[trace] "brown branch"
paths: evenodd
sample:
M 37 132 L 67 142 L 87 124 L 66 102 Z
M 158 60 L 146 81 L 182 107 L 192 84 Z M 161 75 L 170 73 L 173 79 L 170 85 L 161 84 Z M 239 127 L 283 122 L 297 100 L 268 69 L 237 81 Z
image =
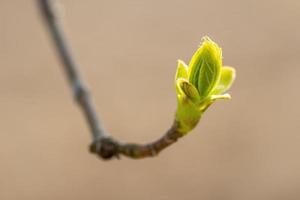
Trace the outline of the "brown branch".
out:
M 38 0 L 39 6 L 46 23 L 47 24 L 51 35 L 61 60 L 66 76 L 73 91 L 75 99 L 78 104 L 81 108 L 92 133 L 93 141 L 90 147 L 90 152 L 97 154 L 104 159 L 109 159 L 113 157 L 117 157 L 121 154 L 131 158 L 141 158 L 154 156 L 156 155 L 165 148 L 177 141 L 177 139 L 183 136 L 183 134 L 179 132 L 179 124 L 175 121 L 170 129 L 165 134 L 165 135 L 156 141 L 146 144 L 124 144 L 115 140 L 106 133 L 101 124 L 91 97 L 85 84 L 80 76 L 79 67 L 74 58 L 68 45 L 58 14 L 57 10 L 55 7 L 54 0 Z
M 148 157 L 152 157 L 157 155 L 164 149 L 177 141 L 177 139 L 178 139 L 184 135 L 178 131 L 178 123 L 174 122 L 172 127 L 159 139 L 153 142 L 145 144 L 140 144 L 128 143 L 122 144 L 115 141 L 110 138 L 108 138 L 96 141 L 91 145 L 90 151 L 99 155 L 102 157 L 108 153 L 107 150 L 111 152 L 115 152 L 114 156 L 119 157 L 119 154 L 125 155 L 125 156 L 136 159 Z

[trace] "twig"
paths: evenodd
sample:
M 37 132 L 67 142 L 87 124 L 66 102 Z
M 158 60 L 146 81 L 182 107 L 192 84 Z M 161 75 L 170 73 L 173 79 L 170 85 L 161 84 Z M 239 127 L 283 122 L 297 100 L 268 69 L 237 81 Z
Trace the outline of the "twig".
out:
M 44 0 L 40 0 L 40 7 L 48 25 L 54 42 L 59 53 L 61 61 L 64 67 L 65 73 L 67 77 L 74 94 L 75 99 L 82 108 L 85 114 L 91 130 L 94 139 L 98 139 L 104 136 L 105 132 L 102 127 L 99 120 L 96 112 L 95 107 L 90 97 L 88 90 L 80 76 L 79 68 L 69 48 L 59 19 L 57 13 L 55 6 L 52 1 Z
M 141 158 L 155 156 L 162 150 L 177 141 L 177 139 L 184 135 L 178 131 L 180 127 L 175 120 L 172 126 L 165 135 L 156 141 L 146 144 L 124 144 L 115 140 L 108 135 L 103 128 L 98 117 L 96 110 L 86 86 L 80 76 L 79 67 L 74 58 L 68 46 L 64 32 L 58 16 L 58 12 L 53 1 L 54 0 L 38 0 L 41 11 L 47 24 L 59 55 L 67 78 L 73 91 L 75 99 L 78 104 L 81 108 L 89 125 L 93 137 L 93 141 L 90 147 L 90 152 L 97 154 L 104 159 L 109 159 L 113 157 L 119 157 L 120 154 L 133 158 Z

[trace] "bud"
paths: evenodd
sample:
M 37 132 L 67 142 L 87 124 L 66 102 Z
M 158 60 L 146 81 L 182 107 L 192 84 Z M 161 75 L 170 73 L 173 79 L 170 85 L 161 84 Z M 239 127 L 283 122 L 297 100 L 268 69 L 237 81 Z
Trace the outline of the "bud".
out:
M 175 80 L 176 89 L 178 102 L 178 106 L 176 114 L 176 120 L 179 127 L 179 131 L 183 134 L 187 133 L 195 127 L 200 119 L 204 111 L 217 99 L 230 99 L 230 94 L 224 94 L 231 86 L 235 78 L 235 70 L 231 67 L 222 67 L 222 51 L 220 47 L 208 37 L 203 37 L 201 45 L 192 57 L 188 66 L 182 61 L 178 59 L 178 65 Z

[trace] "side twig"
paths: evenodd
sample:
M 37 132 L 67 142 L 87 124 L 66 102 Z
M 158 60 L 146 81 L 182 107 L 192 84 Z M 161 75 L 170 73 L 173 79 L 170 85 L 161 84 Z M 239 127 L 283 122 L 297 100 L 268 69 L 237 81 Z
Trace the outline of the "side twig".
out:
M 117 157 L 121 154 L 131 158 L 141 158 L 155 156 L 162 150 L 177 141 L 177 139 L 184 135 L 178 131 L 178 123 L 175 121 L 170 129 L 159 140 L 146 144 L 132 144 L 122 143 L 115 140 L 106 133 L 100 121 L 91 97 L 89 92 L 81 77 L 79 70 L 79 67 L 74 58 L 68 45 L 58 13 L 53 0 L 38 0 L 39 6 L 49 30 L 61 60 L 66 76 L 73 91 L 75 99 L 78 104 L 81 108 L 89 125 L 93 137 L 93 141 L 90 147 L 90 152 L 97 154 L 104 159 L 109 159 L 113 157 Z

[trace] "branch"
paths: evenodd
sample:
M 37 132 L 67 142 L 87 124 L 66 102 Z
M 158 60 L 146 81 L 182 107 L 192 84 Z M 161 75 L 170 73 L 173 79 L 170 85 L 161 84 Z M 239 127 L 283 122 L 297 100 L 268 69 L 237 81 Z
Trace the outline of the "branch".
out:
M 65 75 L 67 76 L 69 83 L 73 91 L 75 99 L 82 109 L 83 110 L 88 122 L 94 139 L 98 139 L 105 136 L 105 132 L 101 125 L 96 112 L 95 107 L 90 97 L 88 90 L 80 76 L 79 68 L 69 48 L 63 31 L 62 26 L 59 20 L 55 6 L 51 1 L 44 0 L 40 0 L 40 7 L 46 21 L 49 27 L 53 40 L 55 44 L 65 71 Z
M 68 45 L 58 13 L 53 0 L 38 0 L 39 6 L 46 23 L 48 27 L 63 67 L 66 76 L 73 92 L 76 101 L 82 110 L 92 133 L 93 141 L 90 147 L 90 152 L 97 154 L 104 159 L 109 159 L 113 157 L 117 157 L 121 154 L 131 158 L 141 158 L 154 156 L 170 145 L 176 142 L 178 138 L 182 137 L 184 135 L 179 130 L 179 124 L 175 121 L 169 130 L 159 139 L 151 143 L 145 144 L 134 144 L 122 143 L 109 136 L 103 128 L 98 116 L 93 102 L 89 92 L 83 80 L 79 71 L 79 67 L 74 58 Z

